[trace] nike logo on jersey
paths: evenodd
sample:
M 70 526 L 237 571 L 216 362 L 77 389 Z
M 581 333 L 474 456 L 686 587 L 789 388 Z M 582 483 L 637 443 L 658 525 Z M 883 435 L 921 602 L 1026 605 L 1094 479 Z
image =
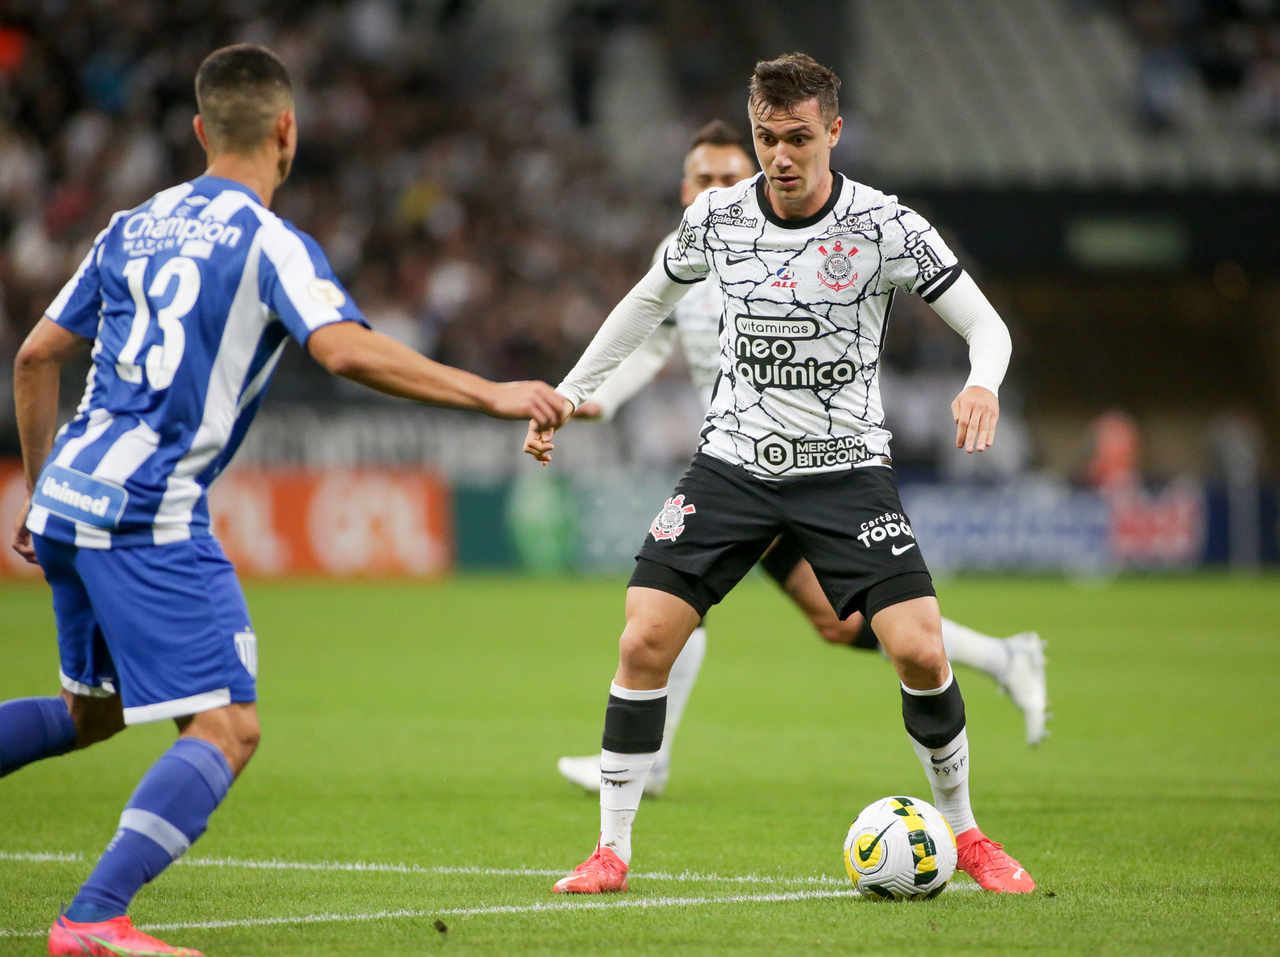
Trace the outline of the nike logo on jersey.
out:
M 726 264 L 731 266 L 746 262 L 754 258 L 753 254 L 740 257 L 735 257 L 726 255 Z
M 891 546 L 891 552 L 895 557 L 900 556 L 909 550 L 915 547 L 915 543 L 911 543 L 903 546 Z
M 942 758 L 931 757 L 931 762 L 936 765 L 944 764 L 954 757 L 961 749 L 959 746 L 957 749 Z
M 858 856 L 861 863 L 867 863 L 873 855 L 876 847 L 885 833 L 894 825 L 895 821 L 888 825 L 877 834 L 872 842 L 864 848 L 858 848 Z

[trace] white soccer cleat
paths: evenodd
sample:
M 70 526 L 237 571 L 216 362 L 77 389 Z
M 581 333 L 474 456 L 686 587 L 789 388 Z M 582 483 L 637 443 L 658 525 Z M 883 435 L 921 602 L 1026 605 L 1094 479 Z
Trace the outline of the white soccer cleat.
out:
M 1009 662 L 1000 686 L 1011 698 L 1024 715 L 1027 743 L 1032 746 L 1040 743 L 1047 735 L 1047 690 L 1045 672 L 1044 642 L 1036 632 L 1026 632 L 1011 636 L 1005 639 L 1009 655 Z
M 601 783 L 599 754 L 585 756 L 566 756 L 558 759 L 557 768 L 562 777 L 590 792 L 599 792 Z M 654 763 L 645 781 L 644 794 L 652 797 L 661 796 L 665 789 L 669 771 L 669 763 Z

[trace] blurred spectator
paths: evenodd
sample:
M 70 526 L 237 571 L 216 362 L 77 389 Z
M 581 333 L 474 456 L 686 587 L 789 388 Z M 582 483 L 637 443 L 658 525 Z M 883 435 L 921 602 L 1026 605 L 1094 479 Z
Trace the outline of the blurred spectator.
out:
M 1137 99 L 1138 118 L 1157 130 L 1176 126 L 1192 86 L 1199 83 L 1207 93 L 1235 103 L 1246 123 L 1269 133 L 1280 131 L 1280 4 L 1273 0 L 1129 0 L 1124 5 L 1125 16 L 1140 48 Z

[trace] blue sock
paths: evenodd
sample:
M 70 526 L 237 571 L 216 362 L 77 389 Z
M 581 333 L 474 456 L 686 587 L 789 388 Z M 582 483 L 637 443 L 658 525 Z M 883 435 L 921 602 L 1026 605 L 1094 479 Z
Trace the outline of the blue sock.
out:
M 119 828 L 96 867 L 66 911 L 67 919 L 79 922 L 98 922 L 122 915 L 137 892 L 187 849 L 206 829 L 208 818 L 225 796 L 234 778 L 230 767 L 217 747 L 196 738 L 180 738 L 149 770 L 134 791 L 121 817 Z
M 16 699 L 0 704 L 0 778 L 36 760 L 63 754 L 71 750 L 75 743 L 76 729 L 64 700 L 60 697 Z

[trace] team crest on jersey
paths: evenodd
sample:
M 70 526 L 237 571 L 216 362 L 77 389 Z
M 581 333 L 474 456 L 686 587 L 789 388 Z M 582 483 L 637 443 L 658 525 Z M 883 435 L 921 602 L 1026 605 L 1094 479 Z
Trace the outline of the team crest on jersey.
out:
M 697 512 L 695 507 L 692 503 L 686 504 L 684 494 L 679 494 L 668 499 L 651 524 L 650 533 L 656 541 L 675 541 L 685 529 L 685 516 Z
M 817 248 L 824 257 L 818 271 L 818 277 L 822 284 L 833 290 L 838 292 L 850 287 L 858 279 L 858 273 L 854 271 L 851 256 L 858 252 L 857 247 L 850 247 L 846 252 L 842 240 L 836 240 L 829 251 L 826 246 L 821 245 Z

